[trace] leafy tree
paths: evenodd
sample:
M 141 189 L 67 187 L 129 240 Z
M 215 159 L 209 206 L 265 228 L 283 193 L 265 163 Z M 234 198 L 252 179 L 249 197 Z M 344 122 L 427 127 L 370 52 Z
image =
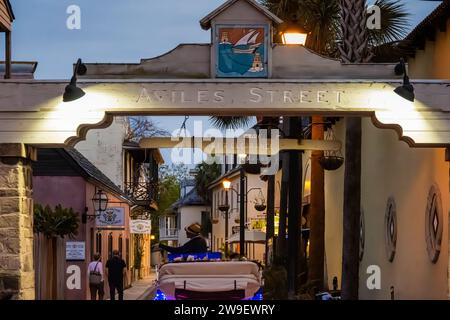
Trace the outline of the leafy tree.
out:
M 152 226 L 152 234 L 155 235 L 155 240 L 159 242 L 159 219 L 171 205 L 179 199 L 180 193 L 180 182 L 177 176 L 171 175 L 165 175 L 160 181 L 158 194 L 159 192 L 158 210 L 151 216 Z
M 168 177 L 173 177 L 180 183 L 185 180 L 190 176 L 188 167 L 184 164 L 180 163 L 181 164 L 175 164 L 173 163 L 169 165 L 164 165 L 160 166 L 159 171 L 159 180 L 163 180 Z

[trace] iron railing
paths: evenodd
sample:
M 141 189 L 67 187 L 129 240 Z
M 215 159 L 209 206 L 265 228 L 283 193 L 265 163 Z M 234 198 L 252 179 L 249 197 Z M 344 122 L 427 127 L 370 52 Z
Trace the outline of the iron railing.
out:
M 157 200 L 158 190 L 158 184 L 154 182 L 125 182 L 125 192 L 128 197 L 135 201 L 144 202 L 149 202 Z

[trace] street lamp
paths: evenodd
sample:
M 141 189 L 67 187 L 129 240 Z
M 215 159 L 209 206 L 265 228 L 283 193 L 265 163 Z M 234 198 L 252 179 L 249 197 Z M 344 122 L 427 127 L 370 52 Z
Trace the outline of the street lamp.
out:
M 230 190 L 231 186 L 231 181 L 226 179 L 222 182 L 224 188 L 226 191 Z
M 226 197 L 225 204 L 219 205 L 218 209 L 220 210 L 225 220 L 225 257 L 227 257 L 229 256 L 229 252 L 228 248 L 229 244 L 228 244 L 229 224 L 229 212 L 230 206 L 228 200 L 228 189 L 226 189 Z
M 77 87 L 77 75 L 82 75 L 86 74 L 87 70 L 87 68 L 85 64 L 83 64 L 81 59 L 78 59 L 78 60 L 74 69 L 73 75 L 71 79 L 70 84 L 66 86 L 65 91 L 63 97 L 63 102 L 71 102 L 79 99 L 85 95 L 85 93 L 82 89 Z
M 246 180 L 245 171 L 241 165 L 240 174 L 240 192 L 231 187 L 231 181 L 227 179 L 222 180 L 222 185 L 226 192 L 226 203 L 228 207 L 223 206 L 219 206 L 219 210 L 225 212 L 225 208 L 227 213 L 225 228 L 228 228 L 228 212 L 229 208 L 228 201 L 228 191 L 232 191 L 235 192 L 239 200 L 240 205 L 239 206 L 240 234 L 240 255 L 245 257 L 245 229 L 246 211 L 247 197 L 250 192 L 254 190 L 261 190 L 261 188 L 252 188 L 246 191 Z M 254 208 L 258 210 L 257 206 Z

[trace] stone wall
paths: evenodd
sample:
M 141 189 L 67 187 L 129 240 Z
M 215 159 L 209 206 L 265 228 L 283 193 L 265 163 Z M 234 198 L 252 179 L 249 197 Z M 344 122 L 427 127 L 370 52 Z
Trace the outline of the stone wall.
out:
M 0 299 L 35 299 L 35 287 L 33 257 L 33 213 L 31 160 L 35 160 L 35 150 L 22 144 L 0 144 Z

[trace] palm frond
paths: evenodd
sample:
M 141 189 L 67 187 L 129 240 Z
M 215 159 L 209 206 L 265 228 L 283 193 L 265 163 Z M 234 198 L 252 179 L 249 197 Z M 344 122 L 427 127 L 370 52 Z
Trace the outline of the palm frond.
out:
M 249 124 L 250 120 L 250 117 L 240 116 L 231 116 L 227 117 L 221 116 L 211 116 L 210 120 L 213 126 L 221 130 L 230 129 L 236 129 L 245 127 Z
M 374 4 L 380 8 L 381 14 L 381 28 L 377 29 L 369 30 L 369 41 L 371 46 L 375 46 L 393 42 L 402 39 L 406 36 L 409 25 L 409 13 L 406 8 L 405 4 L 396 0 L 376 0 Z

